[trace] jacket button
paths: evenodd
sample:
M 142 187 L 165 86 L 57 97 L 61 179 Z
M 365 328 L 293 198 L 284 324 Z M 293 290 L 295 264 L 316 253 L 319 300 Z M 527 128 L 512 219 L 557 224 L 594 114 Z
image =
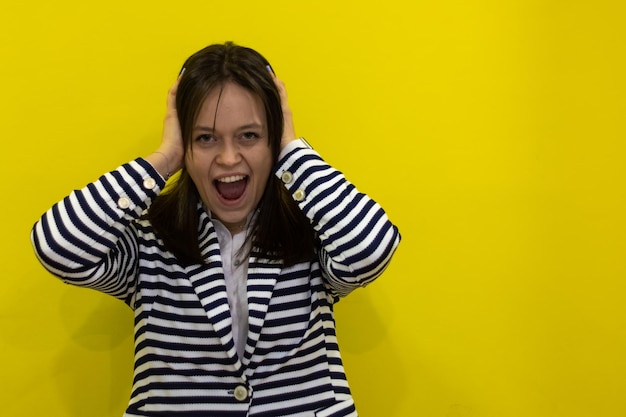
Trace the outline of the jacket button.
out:
M 117 203 L 119 208 L 123 209 L 127 209 L 130 205 L 130 199 L 127 197 L 120 197 Z
M 286 171 L 282 173 L 281 180 L 284 182 L 282 183 L 288 184 L 292 182 L 293 178 L 292 172 Z
M 243 385 L 238 385 L 235 389 L 233 395 L 234 393 L 234 397 L 239 401 L 243 401 L 246 400 L 248 396 L 248 392 L 247 388 Z
M 304 191 L 300 189 L 299 189 L 294 192 L 293 196 L 296 201 L 300 202 L 304 200 L 306 195 Z
M 156 181 L 152 178 L 146 178 L 145 180 L 144 178 L 143 184 L 144 188 L 150 190 L 154 189 L 156 185 Z

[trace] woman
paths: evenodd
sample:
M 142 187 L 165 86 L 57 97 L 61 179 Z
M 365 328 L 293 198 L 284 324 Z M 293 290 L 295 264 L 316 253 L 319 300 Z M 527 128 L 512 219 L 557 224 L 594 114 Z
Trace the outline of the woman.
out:
M 53 206 L 34 226 L 31 239 L 39 259 L 48 270 L 66 282 L 103 291 L 126 302 L 135 312 L 135 361 L 132 394 L 125 416 L 347 416 L 356 414 L 337 345 L 332 305 L 357 287 L 365 286 L 383 272 L 400 240 L 397 228 L 391 224 L 383 210 L 331 167 L 303 140 L 296 138 L 283 84 L 275 77 L 267 61 L 254 50 L 228 43 L 206 47 L 189 58 L 179 79 L 169 91 L 162 143 L 156 152 L 121 166 Z M 161 193 L 170 174 L 180 169 L 180 175 Z

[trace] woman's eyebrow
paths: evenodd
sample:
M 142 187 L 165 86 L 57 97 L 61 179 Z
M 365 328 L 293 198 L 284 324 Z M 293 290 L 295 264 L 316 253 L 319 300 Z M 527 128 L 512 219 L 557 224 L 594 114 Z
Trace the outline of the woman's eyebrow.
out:
M 264 127 L 259 123 L 253 122 L 241 126 L 239 127 L 240 131 L 242 129 L 249 129 L 260 128 Z
M 198 125 L 199 126 L 194 126 L 193 130 L 195 131 L 212 132 L 215 130 L 213 129 L 215 128 L 206 126 Z
M 263 125 L 259 123 L 255 122 L 251 122 L 240 126 L 236 129 L 238 130 L 253 129 L 259 129 L 263 128 Z M 214 128 L 209 126 L 199 125 L 197 125 L 193 127 L 194 132 L 195 131 L 210 132 L 214 132 Z

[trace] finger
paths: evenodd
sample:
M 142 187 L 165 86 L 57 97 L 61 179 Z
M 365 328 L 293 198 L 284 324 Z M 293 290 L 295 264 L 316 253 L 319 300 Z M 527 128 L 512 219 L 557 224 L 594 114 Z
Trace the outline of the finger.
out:
M 286 98 L 287 96 L 286 89 L 285 85 L 283 81 L 274 76 L 274 81 L 282 98 Z
M 287 108 L 288 106 L 288 100 L 286 88 L 284 82 L 283 82 L 279 79 L 275 77 L 274 76 L 274 81 L 278 91 L 281 102 L 283 108 Z
M 286 90 L 284 82 L 277 77 L 270 65 L 267 65 L 266 68 L 270 74 L 278 90 L 281 97 L 281 98 L 286 99 L 287 97 Z
M 167 102 L 167 110 L 170 111 L 176 111 L 176 96 L 178 87 L 180 80 L 180 75 L 179 77 L 175 82 L 170 88 L 168 91 Z

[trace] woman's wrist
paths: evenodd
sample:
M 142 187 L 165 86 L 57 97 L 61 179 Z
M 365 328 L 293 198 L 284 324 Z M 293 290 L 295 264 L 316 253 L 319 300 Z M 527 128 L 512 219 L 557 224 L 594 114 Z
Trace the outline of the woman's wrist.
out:
M 171 175 L 178 171 L 181 167 L 180 161 L 183 157 L 177 156 L 175 152 L 169 152 L 160 148 L 144 158 L 159 172 L 159 174 L 167 181 Z

